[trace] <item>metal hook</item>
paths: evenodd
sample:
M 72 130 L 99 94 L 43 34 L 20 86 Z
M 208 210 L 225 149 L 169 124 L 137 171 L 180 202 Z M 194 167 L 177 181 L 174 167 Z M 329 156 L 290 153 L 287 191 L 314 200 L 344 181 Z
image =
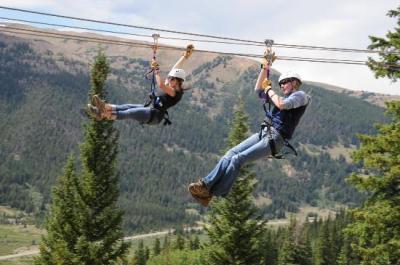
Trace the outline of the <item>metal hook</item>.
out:
M 153 44 L 153 50 L 156 51 L 158 46 L 158 39 L 160 38 L 160 34 L 152 34 L 154 46 Z
M 264 54 L 264 58 L 265 58 L 269 65 L 271 65 L 274 60 L 276 59 L 275 52 L 272 52 L 272 46 L 274 42 L 272 39 L 266 39 L 264 42 L 266 45 L 267 46 L 266 51 Z

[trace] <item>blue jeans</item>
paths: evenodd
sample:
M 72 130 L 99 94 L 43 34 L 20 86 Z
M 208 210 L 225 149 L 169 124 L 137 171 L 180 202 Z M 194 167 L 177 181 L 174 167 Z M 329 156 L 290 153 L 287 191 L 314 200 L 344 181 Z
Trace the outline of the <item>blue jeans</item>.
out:
M 220 196 L 226 196 L 228 193 L 238 175 L 240 167 L 245 164 L 267 156 L 271 154 L 271 150 L 268 142 L 267 131 L 266 128 L 263 132 L 261 139 L 259 139 L 259 134 L 257 133 L 251 136 L 238 145 L 229 150 L 220 160 L 216 166 L 206 177 L 202 179 L 213 195 Z M 271 128 L 271 136 L 275 141 L 276 151 L 279 152 L 283 146 L 283 139 L 275 129 Z
M 118 120 L 129 119 L 133 119 L 138 121 L 141 123 L 146 123 L 150 120 L 151 116 L 151 108 L 149 107 L 144 107 L 144 105 L 140 104 L 125 104 L 121 105 L 112 105 L 113 109 L 114 114 L 115 113 Z

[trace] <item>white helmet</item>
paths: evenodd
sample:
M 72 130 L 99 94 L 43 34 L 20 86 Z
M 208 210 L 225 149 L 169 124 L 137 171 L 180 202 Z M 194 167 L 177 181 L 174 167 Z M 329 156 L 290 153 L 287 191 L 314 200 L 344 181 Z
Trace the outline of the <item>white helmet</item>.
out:
M 298 81 L 299 81 L 300 85 L 302 83 L 301 78 L 299 74 L 291 70 L 288 71 L 280 75 L 278 82 L 280 85 L 282 81 L 286 79 L 294 79 Z
M 176 69 L 172 69 L 169 73 L 168 76 L 173 77 L 179 78 L 183 80 L 184 82 L 185 80 L 186 74 L 184 70 L 183 69 L 175 68 Z

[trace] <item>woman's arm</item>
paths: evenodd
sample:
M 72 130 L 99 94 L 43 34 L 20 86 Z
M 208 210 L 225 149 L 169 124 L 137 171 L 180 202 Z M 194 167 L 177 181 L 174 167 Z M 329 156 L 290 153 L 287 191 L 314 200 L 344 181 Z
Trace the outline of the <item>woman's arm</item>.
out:
M 187 45 L 186 50 L 184 51 L 182 55 L 175 64 L 172 68 L 173 69 L 179 68 L 182 69 L 185 61 L 192 55 L 194 47 L 192 44 L 188 44 L 190 45 Z
M 169 95 L 173 97 L 177 94 L 176 93 L 175 90 L 171 87 L 169 85 L 168 81 L 163 82 L 163 81 L 159 73 L 159 70 L 155 70 L 156 76 L 157 86 L 158 84 L 159 88 Z M 173 69 L 179 68 L 182 69 L 183 67 L 184 62 L 192 55 L 194 47 L 192 44 L 188 44 L 186 48 L 182 55 L 175 64 L 172 68 Z
M 172 97 L 174 97 L 176 94 L 175 90 L 171 87 L 169 86 L 168 82 L 163 82 L 163 80 L 161 76 L 160 75 L 159 70 L 155 70 L 155 74 L 156 80 L 158 87 L 162 90 L 167 94 Z

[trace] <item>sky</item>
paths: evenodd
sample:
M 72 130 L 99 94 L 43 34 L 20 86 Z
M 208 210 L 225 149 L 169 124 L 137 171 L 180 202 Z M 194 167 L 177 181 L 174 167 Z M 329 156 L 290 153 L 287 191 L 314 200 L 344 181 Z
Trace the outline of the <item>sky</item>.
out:
M 369 36 L 384 37 L 389 30 L 393 31 L 396 26 L 397 20 L 386 16 L 387 12 L 400 6 L 398 0 L 337 0 L 333 1 L 321 0 L 207 0 L 187 1 L 169 0 L 165 1 L 155 0 L 89 0 L 73 1 L 49 0 L 0 0 L 0 6 L 4 6 L 92 19 L 163 29 L 260 41 L 272 39 L 277 43 L 331 47 L 365 49 L 370 43 Z M 281 72 L 296 70 L 304 80 L 325 83 L 353 90 L 360 90 L 385 94 L 400 95 L 400 82 L 393 83 L 387 78 L 376 78 L 367 66 L 286 61 L 276 60 L 272 67 Z M 100 29 L 116 30 L 149 35 L 157 32 L 162 36 L 175 36 L 170 33 L 138 30 L 137 29 L 116 27 L 67 20 L 0 9 L 0 16 L 55 23 L 92 27 Z M 278 56 L 292 56 L 360 60 L 365 61 L 369 55 L 362 54 L 277 48 L 272 48 Z M 259 54 L 263 55 L 264 47 L 223 45 L 219 44 L 195 43 L 196 48 L 226 52 Z M 160 40 L 160 42 L 184 47 L 188 43 L 181 41 L 168 41 Z M 178 36 L 189 38 L 196 38 L 189 36 Z M 6 21 L 0 19 L 0 23 Z

